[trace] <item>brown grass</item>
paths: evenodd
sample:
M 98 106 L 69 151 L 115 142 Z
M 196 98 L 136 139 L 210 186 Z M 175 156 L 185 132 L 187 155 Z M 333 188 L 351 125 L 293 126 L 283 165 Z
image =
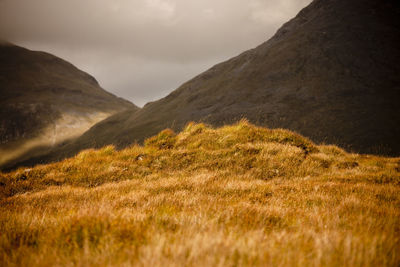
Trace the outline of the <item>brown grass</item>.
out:
M 97 266 L 110 265 L 167 266 L 378 266 L 400 266 L 400 159 L 350 154 L 334 146 L 317 146 L 307 139 L 289 131 L 258 128 L 244 121 L 235 125 L 212 129 L 202 124 L 190 124 L 178 135 L 167 129 L 155 137 L 148 139 L 143 147 L 136 145 L 121 151 L 116 151 L 111 146 L 98 150 L 88 150 L 62 162 L 0 174 L 0 266 L 36 266 L 59 265 Z

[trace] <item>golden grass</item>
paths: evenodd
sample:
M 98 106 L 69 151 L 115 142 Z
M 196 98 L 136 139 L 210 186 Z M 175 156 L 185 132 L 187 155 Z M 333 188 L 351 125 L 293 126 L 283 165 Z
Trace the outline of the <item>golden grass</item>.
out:
M 62 162 L 0 174 L 0 266 L 38 266 L 61 265 L 96 266 L 113 265 L 170 266 L 400 266 L 400 159 L 350 154 L 334 146 L 317 146 L 307 139 L 289 131 L 258 128 L 244 121 L 215 130 L 201 124 L 190 123 L 178 136 L 168 129 L 145 142 L 145 146 L 134 146 L 118 152 L 111 146 L 98 150 L 88 150 Z

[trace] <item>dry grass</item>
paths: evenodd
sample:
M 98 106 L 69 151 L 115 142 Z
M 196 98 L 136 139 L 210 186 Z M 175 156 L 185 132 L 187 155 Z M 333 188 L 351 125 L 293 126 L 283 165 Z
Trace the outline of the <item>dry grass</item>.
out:
M 144 147 L 136 146 L 117 152 L 113 147 L 85 151 L 73 158 L 57 163 L 0 175 L 0 266 L 36 266 L 59 265 L 98 266 L 111 265 L 166 266 L 352 266 L 400 266 L 400 159 L 349 154 L 334 146 L 317 146 L 305 138 L 288 131 L 257 128 L 243 121 L 235 125 L 213 130 L 201 124 L 189 124 L 178 136 L 168 129 L 147 141 Z

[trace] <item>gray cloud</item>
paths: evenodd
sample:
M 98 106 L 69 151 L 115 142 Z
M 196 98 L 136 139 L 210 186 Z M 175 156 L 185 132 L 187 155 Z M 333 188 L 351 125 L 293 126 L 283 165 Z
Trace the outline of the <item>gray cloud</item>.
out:
M 0 37 L 31 49 L 50 52 L 67 60 L 96 77 L 105 89 L 130 100 L 139 105 L 162 97 L 190 78 L 217 63 L 264 42 L 278 29 L 280 25 L 295 15 L 300 9 L 308 4 L 312 0 L 153 0 L 0 0 Z

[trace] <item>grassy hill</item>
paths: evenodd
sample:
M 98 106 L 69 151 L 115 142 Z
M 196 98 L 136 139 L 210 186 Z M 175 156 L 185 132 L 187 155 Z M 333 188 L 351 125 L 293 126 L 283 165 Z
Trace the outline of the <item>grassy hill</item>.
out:
M 189 123 L 179 135 L 167 129 L 147 140 L 144 146 L 135 145 L 120 151 L 108 146 L 98 150 L 86 150 L 74 157 L 57 163 L 0 174 L 0 266 L 28 266 L 67 265 L 92 266 L 117 265 L 162 266 L 320 266 L 400 266 L 400 158 L 388 158 L 366 155 L 350 154 L 335 146 L 316 145 L 308 139 L 287 130 L 273 130 L 256 127 L 245 121 L 230 126 L 214 129 L 201 124 Z

